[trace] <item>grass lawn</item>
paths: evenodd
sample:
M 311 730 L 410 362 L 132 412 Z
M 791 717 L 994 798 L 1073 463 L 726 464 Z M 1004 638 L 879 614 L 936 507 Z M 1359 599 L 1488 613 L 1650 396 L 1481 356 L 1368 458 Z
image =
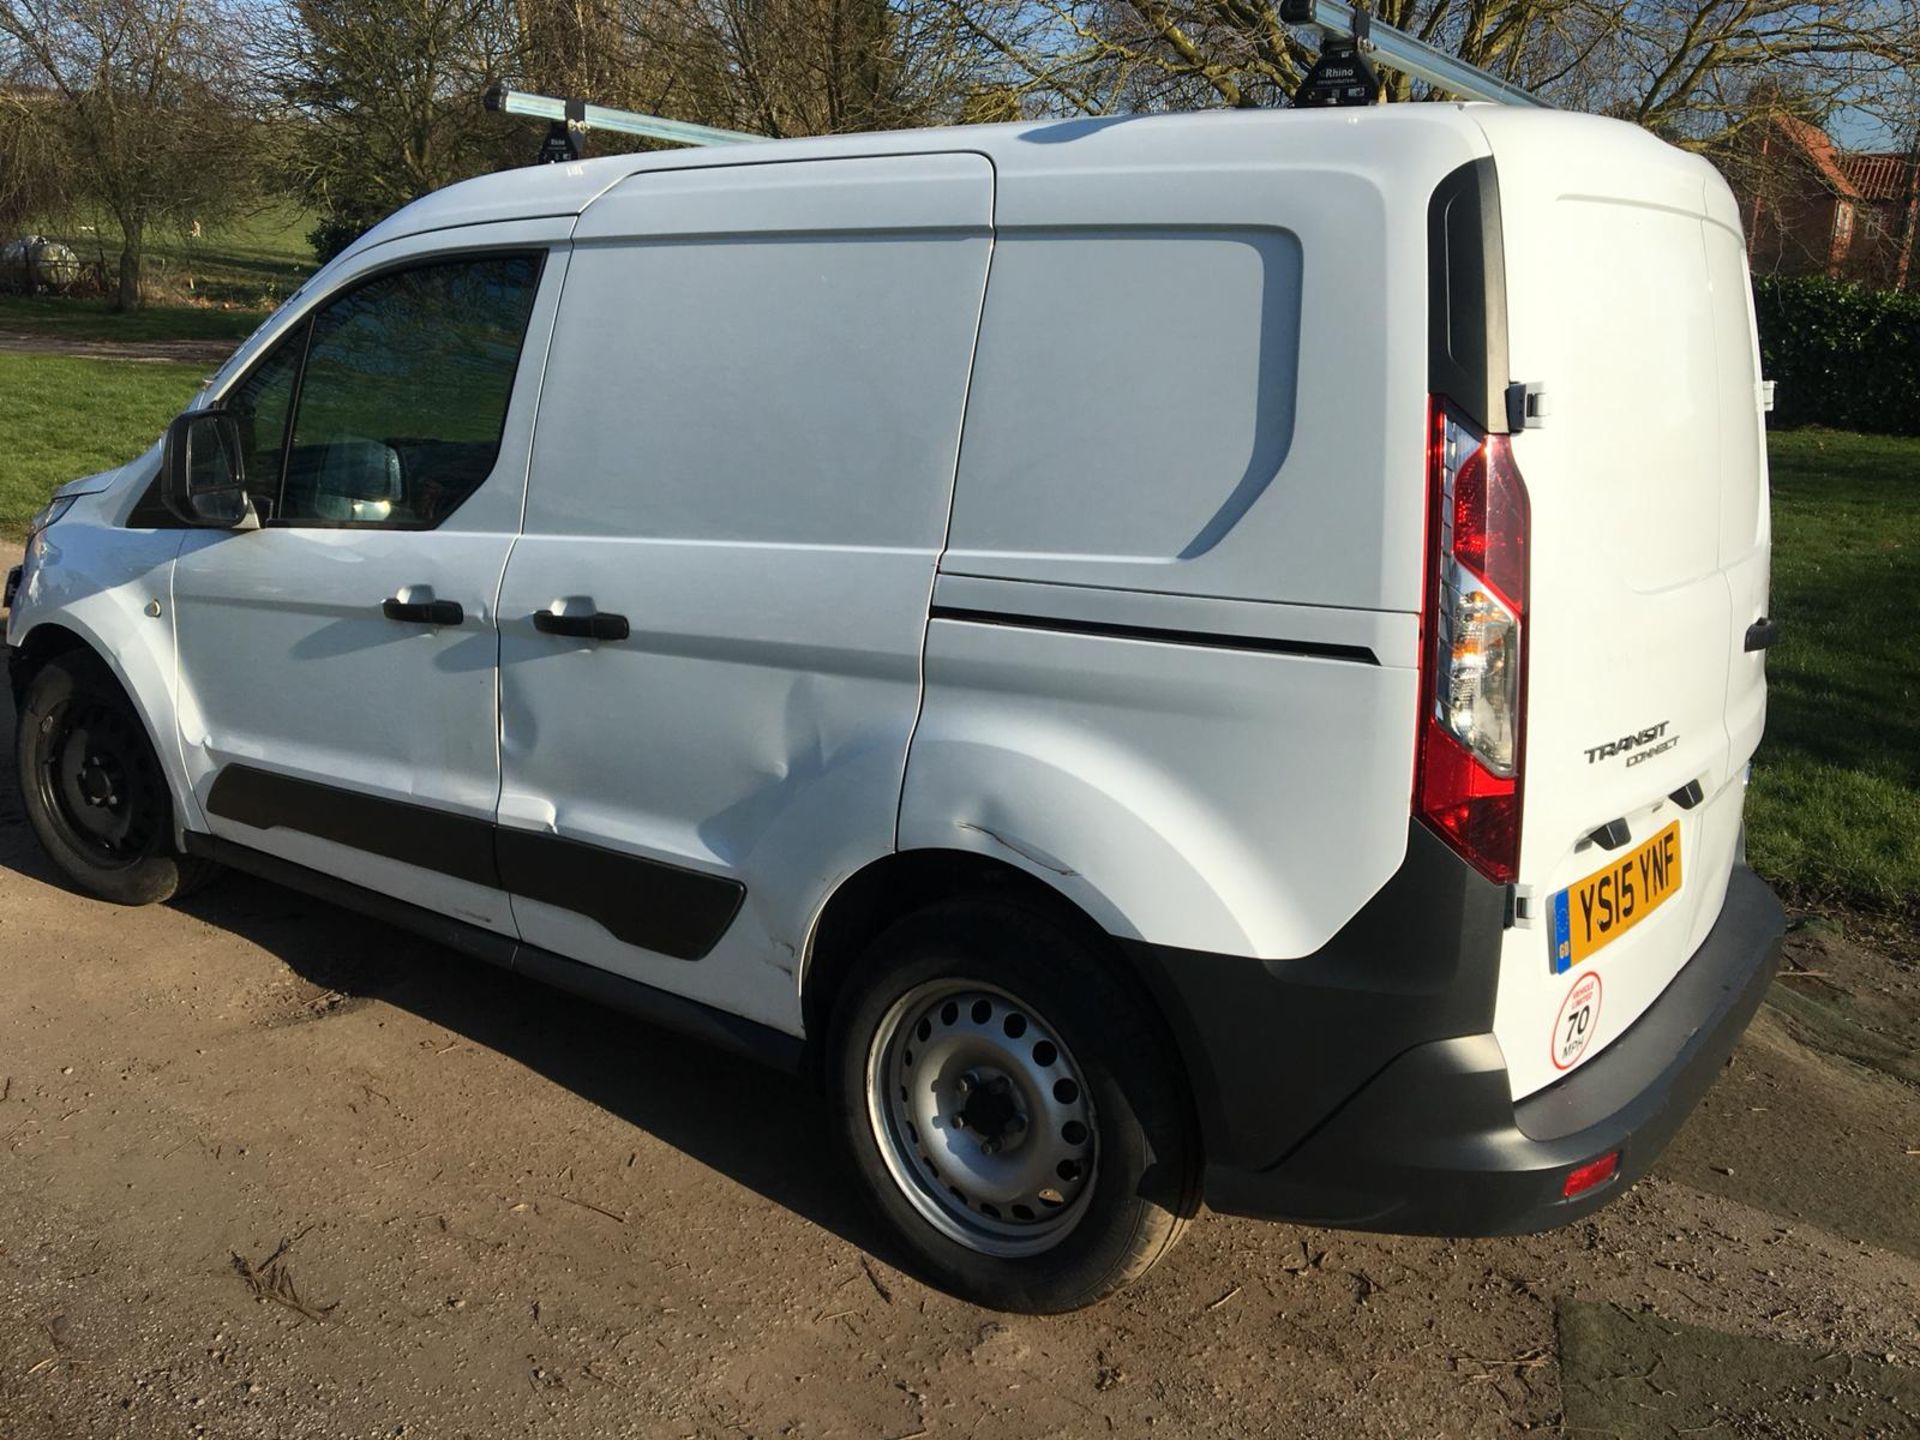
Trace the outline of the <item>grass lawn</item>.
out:
M 1767 737 L 1756 760 L 1748 808 L 1750 856 L 1757 869 L 1799 900 L 1850 902 L 1920 916 L 1920 441 L 1803 430 L 1771 437 L 1774 537 L 1772 595 L 1781 637 L 1768 656 L 1769 706 Z
M 42 295 L 0 294 L 0 331 L 77 340 L 140 341 L 190 339 L 241 341 L 264 320 L 260 310 L 148 302 L 140 311 L 121 315 L 106 300 Z
M 51 491 L 68 480 L 126 462 L 142 453 L 161 433 L 170 418 L 183 407 L 209 372 L 209 366 L 0 353 L 0 396 L 5 397 L 8 442 L 0 450 L 0 532 L 12 543 L 23 535 L 25 521 L 44 504 Z

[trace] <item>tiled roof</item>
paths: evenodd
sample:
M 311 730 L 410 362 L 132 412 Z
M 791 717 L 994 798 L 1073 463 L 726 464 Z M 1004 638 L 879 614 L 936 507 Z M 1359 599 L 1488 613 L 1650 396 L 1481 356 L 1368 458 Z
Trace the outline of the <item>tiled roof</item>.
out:
M 1907 199 L 1913 180 L 1914 156 L 1896 153 L 1865 154 L 1842 154 L 1838 161 L 1841 169 L 1862 197 L 1868 200 Z
M 1773 124 L 1787 139 L 1804 153 L 1826 186 L 1842 199 L 1863 199 L 1859 189 L 1843 168 L 1843 162 L 1831 138 L 1816 125 L 1789 115 L 1780 115 L 1773 118 Z

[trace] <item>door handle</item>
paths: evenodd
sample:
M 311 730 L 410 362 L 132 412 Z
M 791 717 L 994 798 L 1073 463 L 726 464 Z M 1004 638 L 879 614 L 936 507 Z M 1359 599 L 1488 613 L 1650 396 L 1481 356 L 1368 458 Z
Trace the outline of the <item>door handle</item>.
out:
M 545 634 L 602 641 L 626 640 L 630 634 L 629 622 L 624 615 L 610 612 L 592 612 L 577 614 L 557 614 L 549 609 L 533 612 L 531 619 L 536 630 Z
M 1775 621 L 1763 617 L 1752 624 L 1745 633 L 1744 651 L 1748 653 L 1766 650 L 1775 642 L 1779 629 Z
M 382 602 L 382 614 L 390 620 L 439 626 L 456 626 L 463 623 L 464 613 L 460 603 L 448 600 L 435 600 L 410 602 L 390 597 Z

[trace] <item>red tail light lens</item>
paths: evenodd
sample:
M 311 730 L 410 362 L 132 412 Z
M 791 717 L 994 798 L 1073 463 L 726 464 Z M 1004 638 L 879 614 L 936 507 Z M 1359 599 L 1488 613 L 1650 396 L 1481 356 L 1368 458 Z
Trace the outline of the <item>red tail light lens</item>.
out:
M 1528 519 L 1526 496 L 1506 436 L 1486 437 L 1459 462 L 1452 486 L 1452 546 L 1454 559 L 1491 587 L 1516 613 L 1526 607 Z
M 1567 1199 L 1575 1198 L 1611 1180 L 1618 1171 L 1621 1152 L 1615 1151 L 1575 1168 L 1569 1172 L 1563 1184 L 1563 1197 Z
M 1424 652 L 1416 793 L 1416 812 L 1476 868 L 1500 884 L 1517 879 L 1524 728 L 1524 661 L 1528 576 L 1528 510 L 1525 490 L 1505 436 L 1486 436 L 1437 397 L 1432 405 L 1429 435 L 1429 572 L 1423 624 Z

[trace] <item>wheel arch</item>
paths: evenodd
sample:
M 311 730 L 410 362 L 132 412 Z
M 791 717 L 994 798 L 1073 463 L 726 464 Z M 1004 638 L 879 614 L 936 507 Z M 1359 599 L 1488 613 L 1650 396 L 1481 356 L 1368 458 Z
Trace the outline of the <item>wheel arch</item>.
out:
M 54 658 L 76 651 L 86 651 L 111 666 L 90 641 L 74 630 L 56 622 L 43 622 L 27 632 L 20 643 L 9 649 L 8 680 L 17 711 L 33 678 Z
M 118 649 L 108 644 L 78 617 L 66 612 L 58 620 L 50 619 L 36 623 L 9 648 L 9 682 L 17 712 L 33 679 L 47 664 L 62 656 L 84 653 L 102 665 L 126 698 L 146 730 L 173 799 L 176 829 L 201 828 L 193 822 L 200 815 L 184 773 L 173 718 L 171 689 L 154 657 L 142 655 L 143 662 L 151 671 L 151 687 L 135 684 Z M 157 686 L 165 713 L 157 713 L 149 689 Z
M 873 941 L 895 922 L 931 905 L 963 897 L 993 900 L 1041 912 L 1079 933 L 1107 961 L 1119 982 L 1129 988 L 1166 1045 L 1166 1053 L 1192 1106 L 1195 1080 L 1187 1048 L 1179 1041 L 1186 1027 L 1167 1010 L 1168 992 L 1141 969 L 1130 949 L 1121 945 L 1076 901 L 1025 869 L 981 852 L 945 849 L 897 851 L 874 860 L 841 882 L 820 910 L 803 953 L 798 981 L 805 1040 L 802 1065 L 816 1085 L 824 1079 L 833 1019 L 857 963 Z

